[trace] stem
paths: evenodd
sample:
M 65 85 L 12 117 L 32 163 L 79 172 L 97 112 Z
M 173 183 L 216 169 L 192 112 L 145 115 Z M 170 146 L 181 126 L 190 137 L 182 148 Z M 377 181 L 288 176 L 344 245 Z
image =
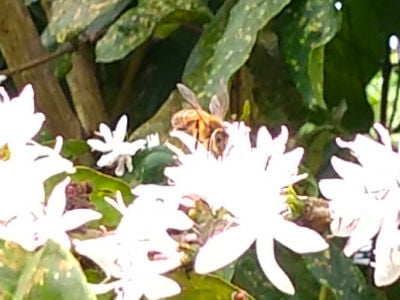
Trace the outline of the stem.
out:
M 99 123 L 103 122 L 107 122 L 107 116 L 102 98 L 101 92 L 97 81 L 94 60 L 91 47 L 81 42 L 76 52 L 73 53 L 72 58 L 72 68 L 67 75 L 66 78 L 68 84 L 75 110 L 81 123 L 85 133 L 88 136 L 92 134 L 97 128 Z

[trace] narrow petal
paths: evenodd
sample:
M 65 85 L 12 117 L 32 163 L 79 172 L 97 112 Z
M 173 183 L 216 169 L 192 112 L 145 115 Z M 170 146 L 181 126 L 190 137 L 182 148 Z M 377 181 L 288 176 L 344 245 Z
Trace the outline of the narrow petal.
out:
M 117 161 L 117 165 L 114 171 L 115 175 L 119 177 L 123 176 L 125 172 L 125 163 L 126 161 L 125 156 L 120 156 Z M 133 170 L 133 165 L 132 168 Z
M 106 124 L 102 123 L 99 126 L 100 136 L 102 136 L 103 137 L 106 144 L 112 143 L 113 139 L 112 133 L 110 129 Z
M 48 200 L 46 208 L 46 214 L 49 215 L 56 217 L 57 216 L 61 216 L 63 213 L 65 209 L 66 203 L 66 197 L 65 190 L 70 181 L 70 177 L 68 177 L 55 186 Z
M 392 151 L 392 147 L 390 135 L 389 131 L 383 125 L 379 123 L 375 123 L 373 126 L 374 128 L 378 133 L 383 144 L 391 151 Z
M 124 141 L 127 130 L 127 128 L 128 120 L 126 115 L 122 115 L 119 120 L 116 126 L 114 133 L 114 137 L 115 141 L 119 142 L 123 142 Z
M 294 287 L 289 278 L 277 263 L 274 252 L 274 244 L 272 236 L 270 237 L 264 237 L 261 239 L 257 239 L 256 245 L 256 249 L 258 260 L 263 271 L 267 277 L 271 282 L 276 287 L 283 292 L 294 296 L 295 291 Z
M 126 168 L 129 173 L 133 171 L 133 167 L 132 158 L 131 156 L 124 156 L 125 164 Z
M 299 226 L 292 222 L 284 220 L 281 220 L 278 225 L 276 222 L 274 230 L 275 231 L 274 238 L 281 243 L 293 251 L 301 254 L 321 251 L 327 249 L 329 246 L 323 238 L 315 231 L 305 227 Z
M 215 271 L 231 263 L 243 254 L 251 245 L 254 242 L 255 238 L 247 228 L 241 226 L 237 226 L 226 230 L 210 238 L 203 247 L 201 247 L 196 257 L 194 268 L 196 273 L 203 274 Z
M 107 283 L 103 283 L 95 284 L 88 283 L 88 285 L 91 291 L 96 294 L 104 294 L 114 289 L 120 285 L 122 283 L 118 280 L 115 281 Z
M 102 214 L 90 209 L 75 209 L 73 210 L 67 211 L 63 216 L 62 218 L 63 228 L 67 231 L 77 228 L 82 225 L 90 221 L 96 220 L 101 218 Z

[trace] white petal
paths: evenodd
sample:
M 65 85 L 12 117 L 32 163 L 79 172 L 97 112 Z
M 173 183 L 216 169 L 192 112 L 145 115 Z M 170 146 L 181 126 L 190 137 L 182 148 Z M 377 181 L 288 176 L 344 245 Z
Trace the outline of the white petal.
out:
M 388 228 L 383 231 L 381 230 L 376 242 L 376 248 L 374 252 L 376 261 L 374 265 L 375 269 L 374 274 L 374 281 L 377 286 L 384 286 L 389 285 L 393 283 L 399 278 L 400 274 L 400 231 L 395 227 L 390 229 Z
M 131 156 L 135 155 L 138 151 L 144 149 L 146 144 L 146 140 L 142 139 L 139 139 L 132 142 L 127 142 L 127 143 L 129 146 L 129 150 L 127 154 L 131 155 Z
M 281 243 L 293 251 L 301 254 L 321 251 L 326 249 L 330 246 L 326 242 L 318 233 L 311 229 L 305 227 L 299 226 L 292 222 L 284 220 L 281 220 L 278 225 L 276 222 L 274 225 L 274 238 Z
M 122 115 L 119 120 L 116 126 L 116 128 L 114 132 L 114 140 L 118 142 L 122 142 L 124 141 L 127 130 L 127 126 L 128 120 L 126 115 Z
M 110 129 L 106 124 L 102 123 L 99 126 L 100 136 L 102 136 L 106 144 L 112 143 L 113 142 L 113 138 L 112 133 Z
M 107 283 L 103 283 L 95 284 L 88 283 L 88 285 L 91 291 L 96 294 L 104 294 L 112 290 L 120 285 L 122 283 L 118 280 L 115 281 Z
M 89 258 L 102 268 L 108 276 L 121 277 L 121 266 L 115 263 L 121 254 L 121 247 L 117 243 L 116 238 L 114 234 L 106 236 L 87 240 L 80 241 L 82 240 L 73 239 L 73 244 L 76 252 Z
M 356 251 L 365 245 L 379 231 L 381 224 L 382 220 L 378 212 L 375 216 L 374 211 L 368 211 L 358 222 L 357 227 L 353 230 L 351 235 L 346 244 L 344 251 L 345 256 L 351 256 Z
M 330 229 L 333 235 L 340 237 L 349 237 L 353 232 L 357 226 L 358 221 L 359 220 L 351 217 L 337 217 L 332 220 L 330 225 Z
M 392 148 L 390 134 L 387 128 L 385 128 L 382 124 L 378 123 L 375 123 L 373 126 L 374 128 L 378 133 L 382 142 L 388 149 L 392 150 Z
M 357 178 L 359 179 L 363 178 L 362 174 L 365 174 L 365 170 L 363 169 L 361 165 L 350 162 L 344 160 L 334 156 L 334 157 L 331 158 L 331 163 L 334 169 L 339 176 L 345 179 L 349 179 L 353 181 Z
M 244 226 L 235 226 L 224 231 L 210 238 L 203 247 L 201 247 L 196 257 L 194 268 L 196 273 L 203 274 L 215 271 L 231 263 L 243 254 L 251 245 L 254 242 L 255 238 Z
M 324 197 L 328 199 L 337 201 L 341 201 L 349 203 L 353 201 L 359 201 L 359 199 L 355 198 L 355 191 L 358 187 L 355 186 L 353 182 L 352 182 L 337 178 L 330 179 L 323 179 L 319 181 L 319 186 L 320 190 Z
M 124 175 L 125 171 L 125 166 L 126 158 L 125 156 L 121 156 L 118 158 L 117 165 L 114 172 L 116 176 L 120 177 Z M 133 166 L 132 167 L 133 169 Z
M 154 276 L 149 281 L 145 291 L 144 292 L 145 296 L 150 300 L 156 300 L 158 299 L 170 297 L 178 294 L 182 291 L 181 290 L 180 286 L 173 280 L 169 278 L 162 276 Z
M 102 215 L 96 211 L 89 209 L 76 209 L 68 211 L 62 217 L 63 228 L 67 231 L 77 228 L 86 223 L 95 220 L 99 219 L 103 216 Z
M 294 287 L 289 278 L 277 263 L 275 258 L 274 249 L 274 244 L 272 236 L 266 236 L 261 239 L 257 239 L 256 245 L 256 249 L 258 260 L 263 271 L 273 285 L 283 292 L 294 296 L 295 291 Z
M 108 152 L 112 150 L 112 148 L 110 144 L 107 144 L 102 141 L 101 141 L 97 139 L 89 139 L 88 138 L 87 143 L 92 149 L 93 152 L 93 150 L 101 152 Z
M 46 208 L 46 214 L 49 215 L 56 217 L 57 216 L 61 216 L 63 213 L 65 209 L 66 201 L 66 196 L 65 192 L 66 188 L 70 181 L 70 180 L 69 176 L 61 182 L 55 186 L 48 200 L 48 202 Z
M 50 236 L 49 235 L 49 239 L 52 239 L 55 243 L 59 244 L 62 248 L 69 250 L 71 247 L 71 243 L 69 237 L 66 233 L 61 231 L 62 232 L 58 232 L 54 233 Z
M 130 156 L 124 156 L 125 164 L 126 167 L 129 173 L 133 171 L 132 157 Z
M 105 166 L 111 167 L 115 162 L 118 158 L 118 154 L 114 152 L 110 152 L 110 153 L 105 154 L 101 156 L 99 160 L 97 162 L 97 166 L 100 167 L 107 167 Z

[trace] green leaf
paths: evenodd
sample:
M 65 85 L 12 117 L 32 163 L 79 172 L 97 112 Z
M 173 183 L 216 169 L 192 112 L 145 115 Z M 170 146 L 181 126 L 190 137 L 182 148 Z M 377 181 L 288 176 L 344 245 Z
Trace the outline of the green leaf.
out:
M 353 263 L 351 259 L 345 257 L 336 242 L 330 242 L 330 248 L 320 253 L 304 255 L 304 260 L 306 263 L 307 267 L 317 280 L 323 285 L 329 287 L 337 299 L 385 299 L 383 292 L 378 290 L 367 284 L 364 276 L 358 267 Z
M 247 252 L 244 256 L 240 258 L 237 264 L 236 271 L 233 281 L 237 285 L 246 289 L 259 300 L 282 299 L 297 299 L 299 300 L 318 299 L 319 291 L 319 285 L 307 269 L 303 261 L 300 256 L 277 244 L 275 255 L 281 267 L 290 277 L 295 287 L 296 291 L 295 295 L 291 296 L 285 294 L 279 291 L 267 278 L 261 269 L 258 263 L 255 251 L 252 250 Z
M 185 300 L 189 299 L 194 300 L 207 300 L 211 299 L 226 300 L 238 299 L 255 300 L 252 296 L 246 293 L 247 298 L 236 298 L 237 293 L 245 293 L 243 290 L 220 278 L 220 277 L 212 275 L 200 275 L 190 272 L 185 272 L 184 270 L 180 270 L 168 275 L 179 283 L 182 289 L 181 293 L 178 295 L 168 299 L 175 300 Z
M 70 139 L 65 141 L 64 141 L 62 150 L 61 152 L 64 157 L 71 159 L 75 158 L 85 153 L 90 152 L 90 148 L 86 141 L 80 140 L 74 140 Z
M 124 0 L 90 0 L 80 1 L 58 0 L 54 0 L 52 3 L 51 16 L 48 28 L 51 35 L 55 36 L 58 43 L 62 43 L 75 37 L 81 33 L 98 17 L 117 7 L 120 11 L 128 5 L 130 1 Z
M 182 13 L 187 11 L 188 13 L 195 12 L 203 12 L 203 20 L 208 14 L 208 10 L 203 6 L 202 1 L 196 0 L 166 0 L 162 1 L 156 0 L 147 0 L 145 1 L 140 1 L 138 6 L 130 9 L 121 16 L 109 29 L 104 37 L 96 44 L 96 59 L 100 62 L 110 62 L 121 59 L 140 45 L 150 37 L 158 24 L 165 18 L 178 11 Z M 175 18 L 175 22 L 179 22 L 179 18 Z M 187 19 L 182 17 L 182 20 Z
M 389 35 L 397 33 L 400 26 L 400 20 L 398 13 L 400 6 L 400 2 L 396 0 L 386 0 L 382 2 L 354 0 L 350 1 L 343 1 L 342 17 L 342 24 L 341 29 L 332 41 L 325 48 L 325 84 L 324 95 L 328 108 L 338 106 L 342 101 L 346 101 L 348 109 L 345 114 L 341 125 L 347 130 L 357 132 L 368 131 L 374 121 L 372 109 L 367 100 L 365 89 L 372 77 L 382 68 Z
M 259 33 L 257 42 L 252 52 L 251 58 L 249 59 L 248 66 L 254 79 L 254 85 L 253 89 L 255 102 L 254 105 L 257 116 L 253 122 L 260 124 L 268 124 L 269 129 L 276 129 L 278 133 L 281 124 L 286 124 L 289 128 L 290 132 L 294 132 L 307 120 L 308 110 L 304 104 L 298 91 L 295 87 L 281 55 L 279 55 L 279 48 L 277 44 L 275 32 L 274 34 L 268 27 Z
M 115 197 L 116 192 L 120 191 L 126 204 L 132 202 L 132 195 L 129 186 L 122 180 L 105 174 L 84 166 L 76 166 L 76 173 L 70 175 L 72 182 L 83 183 L 89 184 L 91 186 L 92 190 L 89 197 L 90 199 L 90 203 L 94 205 L 94 209 L 103 215 L 102 219 L 97 222 L 106 226 L 114 227 L 118 224 L 121 217 L 121 214 L 108 204 L 104 199 L 105 196 L 111 197 Z
M 277 20 L 278 22 L 277 30 L 279 35 L 280 46 L 296 86 L 302 95 L 304 101 L 307 105 L 325 107 L 325 103 L 323 97 L 323 81 L 324 47 L 334 36 L 339 31 L 341 20 L 341 14 L 335 9 L 334 4 L 337 0 L 316 0 L 298 1 L 292 3 Z
M 33 254 L 29 252 L 24 251 L 21 247 L 16 244 L 0 240 L 0 296 L 4 296 L 4 299 L 10 299 L 15 292 L 21 272 L 27 260 L 31 258 Z
M 221 79 L 225 84 L 235 72 L 246 62 L 249 57 L 257 36 L 258 31 L 262 28 L 288 4 L 291 0 L 276 0 L 272 1 L 258 0 L 240 0 L 230 9 L 234 1 L 227 1 L 221 9 L 221 13 L 218 13 L 216 18 L 205 30 L 191 56 L 184 74 L 184 81 L 196 92 L 205 91 L 198 95 L 200 99 L 209 98 L 219 90 Z M 193 73 L 194 68 L 201 68 L 201 74 L 200 71 Z M 194 64 L 202 62 L 206 64 Z M 192 77 L 196 74 L 201 76 Z
M 72 254 L 68 251 L 59 247 L 59 245 L 49 240 L 27 263 L 24 268 L 21 276 L 19 280 L 14 299 L 16 300 L 25 299 L 30 299 L 34 300 L 39 299 L 43 300 L 66 299 L 71 300 L 75 299 L 79 300 L 92 299 L 96 299 L 95 295 L 89 289 L 83 272 L 78 262 Z
M 154 147 L 145 149 L 136 155 L 135 154 L 133 162 L 134 166 L 134 171 L 125 175 L 123 179 L 130 183 L 140 182 L 144 184 L 151 184 L 149 183 L 157 184 L 166 183 L 166 178 L 164 175 L 164 169 L 166 166 L 174 164 L 175 160 L 174 157 L 174 153 L 165 146 L 158 146 Z
M 198 93 L 202 92 L 205 84 L 206 84 L 212 65 L 213 59 L 218 41 L 222 38 L 228 21 L 230 11 L 237 0 L 226 0 L 218 11 L 216 15 L 208 25 L 205 28 L 196 45 L 192 51 L 188 60 L 187 60 L 183 76 L 183 81 L 194 91 Z

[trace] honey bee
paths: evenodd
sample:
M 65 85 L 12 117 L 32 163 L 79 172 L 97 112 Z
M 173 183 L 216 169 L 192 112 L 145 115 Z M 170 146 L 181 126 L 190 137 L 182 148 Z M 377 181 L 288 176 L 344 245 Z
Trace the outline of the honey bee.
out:
M 209 106 L 210 114 L 202 109 L 194 93 L 189 88 L 182 84 L 177 84 L 177 88 L 182 96 L 193 108 L 184 109 L 179 111 L 174 114 L 171 120 L 172 128 L 183 131 L 191 135 L 199 142 L 217 157 L 221 156 L 227 144 L 228 136 L 223 123 L 223 119 L 229 107 L 229 98 L 228 91 L 225 85 L 222 85 L 221 91 L 212 97 Z

